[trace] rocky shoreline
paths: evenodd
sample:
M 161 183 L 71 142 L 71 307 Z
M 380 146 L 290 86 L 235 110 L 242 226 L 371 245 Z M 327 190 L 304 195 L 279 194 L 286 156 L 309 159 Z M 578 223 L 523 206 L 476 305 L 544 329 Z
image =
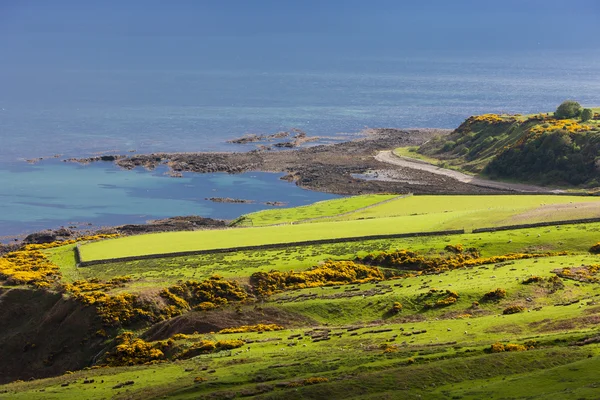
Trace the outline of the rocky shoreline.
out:
M 128 155 L 114 155 L 68 160 L 83 163 L 103 161 L 112 162 L 125 169 L 141 167 L 151 170 L 161 165 L 168 166 L 170 175 L 177 176 L 184 172 L 207 173 L 224 172 L 232 174 L 253 171 L 286 173 L 282 179 L 294 182 L 301 187 L 318 191 L 346 195 L 353 195 L 370 193 L 465 194 L 494 193 L 506 193 L 507 191 L 478 187 L 428 172 L 391 165 L 377 161 L 374 157 L 379 151 L 404 146 L 417 146 L 438 135 L 447 135 L 451 130 L 433 129 L 413 129 L 407 130 L 383 128 L 366 130 L 364 137 L 346 142 L 280 151 L 253 150 L 246 152 L 184 153 L 160 153 Z M 372 171 L 390 171 L 402 175 L 405 179 L 388 181 L 361 179 L 359 175 L 368 173 Z
M 378 193 L 451 194 L 480 194 L 507 193 L 511 191 L 493 188 L 480 187 L 426 171 L 398 166 L 378 161 L 375 157 L 380 151 L 405 146 L 418 146 L 436 136 L 449 134 L 452 130 L 436 129 L 400 129 L 383 128 L 364 131 L 363 137 L 345 142 L 297 148 L 291 150 L 271 151 L 258 149 L 245 152 L 161 153 L 126 155 L 102 155 L 85 158 L 71 158 L 62 161 L 82 163 L 111 162 L 127 170 L 142 167 L 151 170 L 163 165 L 168 167 L 168 175 L 179 178 L 184 172 L 205 173 L 223 172 L 233 174 L 251 171 L 276 172 L 285 174 L 281 179 L 287 180 L 307 189 L 343 195 L 352 195 Z M 227 221 L 193 216 L 154 220 L 146 224 L 126 225 L 93 229 L 62 229 L 42 231 L 32 234 L 23 239 L 22 243 L 42 243 L 55 240 L 63 240 L 91 233 L 119 233 L 124 235 L 168 231 L 224 228 Z M 208 198 L 212 201 L 228 203 L 246 203 L 250 200 L 226 198 Z M 8 251 L 19 243 L 0 245 L 0 253 Z M 265 202 L 266 205 L 277 207 L 286 204 L 277 202 Z M 300 132 L 295 132 L 298 140 L 307 138 Z M 275 134 L 276 138 L 282 138 L 284 134 Z

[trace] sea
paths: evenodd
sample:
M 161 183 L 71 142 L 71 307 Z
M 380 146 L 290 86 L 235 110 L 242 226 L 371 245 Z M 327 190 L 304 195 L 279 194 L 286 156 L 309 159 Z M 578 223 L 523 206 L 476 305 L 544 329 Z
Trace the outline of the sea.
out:
M 313 39 L 309 46 L 303 38 L 241 37 L 215 37 L 209 38 L 128 36 L 112 38 L 55 34 L 3 36 L 0 40 L 0 153 L 0 236 L 3 240 L 43 229 L 65 226 L 94 227 L 146 221 L 180 215 L 197 215 L 230 220 L 244 213 L 271 208 L 266 201 L 277 201 L 293 207 L 340 196 L 306 190 L 280 179 L 282 174 L 251 172 L 237 175 L 185 173 L 182 178 L 169 177 L 165 169 L 124 171 L 107 162 L 84 165 L 63 161 L 70 157 L 84 157 L 102 154 L 128 154 L 158 152 L 246 151 L 254 147 L 228 144 L 227 140 L 248 134 L 270 134 L 297 128 L 312 136 L 345 139 L 355 137 L 365 128 L 386 127 L 411 128 L 455 128 L 470 115 L 485 113 L 531 113 L 554 110 L 564 99 L 575 99 L 584 105 L 598 105 L 600 89 L 600 51 L 538 48 L 490 50 L 452 48 L 434 50 L 396 47 L 368 49 L 360 44 L 337 49 Z M 253 201 L 245 204 L 213 203 L 209 197 L 234 197 Z

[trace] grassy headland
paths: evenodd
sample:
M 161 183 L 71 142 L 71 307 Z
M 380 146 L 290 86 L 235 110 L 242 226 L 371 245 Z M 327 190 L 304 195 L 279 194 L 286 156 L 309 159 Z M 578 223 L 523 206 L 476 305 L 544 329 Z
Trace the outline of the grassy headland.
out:
M 434 159 L 443 166 L 459 169 L 472 173 L 481 173 L 491 178 L 524 181 L 556 185 L 592 187 L 600 186 L 597 157 L 600 152 L 600 109 L 595 107 L 592 111 L 592 119 L 584 121 L 578 116 L 570 118 L 558 118 L 552 113 L 529 115 L 506 115 L 488 114 L 470 117 L 453 132 L 449 135 L 435 138 L 420 146 L 416 151 L 420 158 L 430 162 Z M 414 147 L 396 151 L 405 155 L 414 155 Z

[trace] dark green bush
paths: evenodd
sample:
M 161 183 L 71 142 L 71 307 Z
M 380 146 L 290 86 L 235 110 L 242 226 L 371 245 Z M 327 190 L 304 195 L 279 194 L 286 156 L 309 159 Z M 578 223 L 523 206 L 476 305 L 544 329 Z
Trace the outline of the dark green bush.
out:
M 588 108 L 584 109 L 583 109 L 581 113 L 581 121 L 584 122 L 588 121 L 592 119 L 594 114 L 592 110 Z
M 581 106 L 578 102 L 571 100 L 566 100 L 558 106 L 553 116 L 558 119 L 564 119 L 575 118 L 581 114 Z

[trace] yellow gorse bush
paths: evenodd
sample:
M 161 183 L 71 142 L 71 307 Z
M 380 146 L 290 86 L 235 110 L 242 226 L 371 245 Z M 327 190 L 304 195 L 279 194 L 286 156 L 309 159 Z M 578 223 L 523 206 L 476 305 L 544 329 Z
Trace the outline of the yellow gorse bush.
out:
M 575 121 L 571 120 L 548 120 L 543 124 L 538 124 L 529 129 L 531 133 L 537 136 L 545 133 L 549 133 L 558 130 L 564 130 L 570 133 L 580 133 L 589 131 L 592 128 L 588 125 L 580 124 Z
M 189 280 L 168 288 L 163 289 L 159 294 L 168 304 L 170 307 L 164 309 L 172 316 L 177 315 L 189 309 L 203 310 L 209 310 L 228 303 L 232 301 L 241 301 L 246 299 L 248 295 L 244 288 L 234 281 L 224 279 L 216 275 L 201 282 Z
M 167 341 L 152 342 L 147 342 L 140 338 L 134 338 L 132 332 L 126 332 L 116 337 L 116 339 L 119 344 L 110 352 L 106 359 L 109 366 L 128 366 L 142 364 L 155 363 L 166 358 L 163 350 L 171 344 Z
M 529 346 L 525 345 L 515 344 L 507 343 L 509 344 L 504 344 L 500 342 L 496 342 L 489 347 L 486 352 L 492 353 L 507 352 L 522 351 L 526 351 L 535 347 L 533 345 Z
M 600 254 L 600 242 L 599 242 L 595 244 L 589 249 L 589 251 L 590 253 L 595 254 Z
M 463 250 L 461 245 L 451 246 L 450 255 L 446 257 L 437 257 L 429 258 L 412 251 L 406 250 L 398 250 L 391 252 L 384 252 L 377 254 L 371 254 L 361 258 L 357 258 L 356 261 L 366 264 L 388 267 L 403 270 L 408 270 L 419 271 L 423 273 L 438 273 L 455 269 L 473 267 L 488 264 L 494 264 L 514 260 L 567 255 L 567 252 L 529 253 L 510 253 L 502 256 L 480 257 L 477 249 L 472 248 Z
M 300 288 L 317 287 L 331 284 L 332 285 L 356 283 L 361 283 L 382 280 L 385 278 L 383 274 L 378 268 L 366 266 L 349 261 L 328 261 L 323 264 L 302 272 L 297 272 L 293 271 L 285 272 L 274 271 L 268 272 L 258 272 L 251 275 L 250 281 L 256 293 L 260 296 L 267 296 L 283 290 Z
M 119 235 L 94 235 L 66 241 L 41 244 L 32 244 L 26 245 L 20 250 L 8 253 L 0 258 L 0 279 L 6 280 L 10 284 L 30 284 L 39 287 L 48 287 L 60 280 L 60 272 L 59 267 L 52 263 L 48 259 L 41 250 L 57 247 L 83 241 L 90 241 L 111 238 Z
M 600 279 L 596 276 L 600 270 L 600 264 L 596 264 L 592 265 L 577 267 L 566 267 L 561 269 L 557 269 L 553 271 L 556 275 L 562 278 L 574 280 L 578 281 L 583 282 L 595 283 L 600 282 Z
M 485 114 L 474 116 L 469 117 L 466 122 L 485 122 L 493 124 L 503 122 L 510 122 L 516 119 L 512 116 L 501 116 L 497 114 L 487 113 L 489 114 Z

